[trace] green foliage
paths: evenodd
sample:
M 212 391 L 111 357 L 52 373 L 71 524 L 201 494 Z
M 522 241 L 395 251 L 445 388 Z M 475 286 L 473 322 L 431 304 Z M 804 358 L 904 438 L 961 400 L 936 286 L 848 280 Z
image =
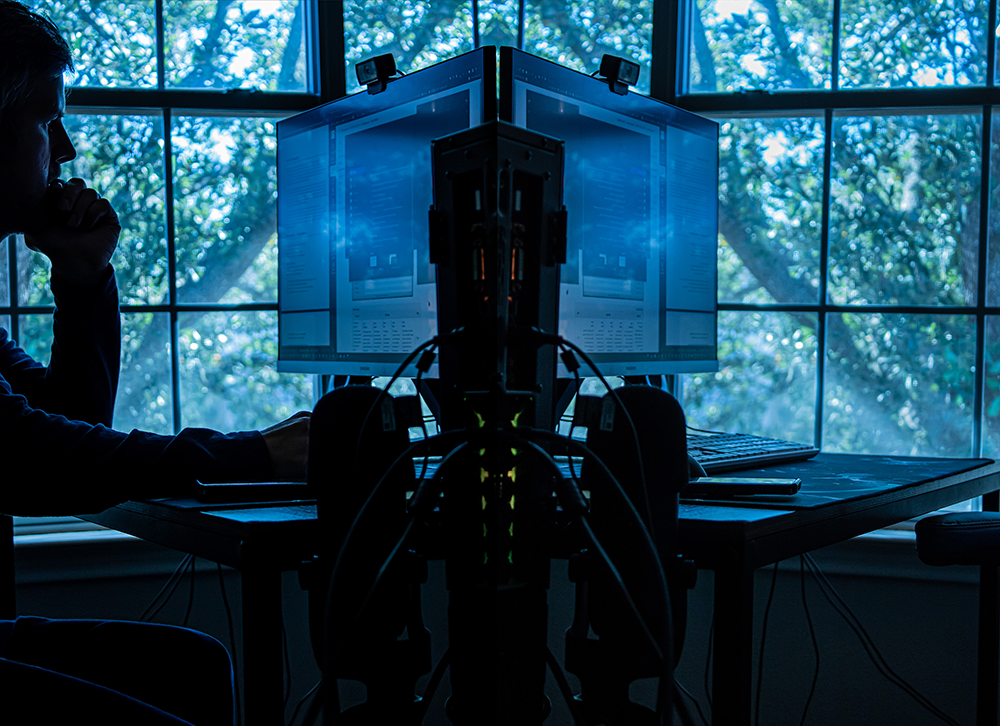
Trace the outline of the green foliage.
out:
M 84 178 L 112 202 L 124 226 L 114 261 L 123 309 L 122 373 L 116 409 L 116 426 L 167 433 L 186 425 L 212 426 L 222 430 L 260 429 L 312 404 L 312 380 L 307 376 L 276 373 L 276 316 L 274 312 L 180 315 L 177 333 L 181 357 L 180 421 L 175 420 L 171 381 L 171 322 L 168 314 L 143 310 L 171 301 L 165 196 L 173 191 L 175 286 L 179 303 L 272 303 L 276 300 L 275 143 L 274 119 L 176 115 L 170 132 L 173 178 L 168 186 L 164 173 L 165 130 L 160 116 L 91 113 L 69 116 L 66 124 L 79 153 L 65 173 Z M 303 2 L 175 1 L 165 4 L 166 87 L 301 90 L 305 87 L 304 46 L 302 42 Z M 66 31 L 77 61 L 76 85 L 156 86 L 153 0 L 113 3 L 67 1 L 47 4 L 45 8 Z M 22 304 L 51 305 L 46 259 L 20 248 Z M 22 343 L 46 358 L 50 336 L 48 316 L 27 316 L 22 322 Z M 216 343 L 208 357 L 193 354 L 197 339 Z
M 822 418 L 824 448 L 832 451 L 956 455 L 972 454 L 976 336 L 973 318 L 949 314 L 945 306 L 976 306 L 978 292 L 982 114 L 963 110 L 957 113 L 835 116 L 832 137 L 828 296 L 831 303 L 929 306 L 927 315 L 857 313 L 831 316 L 824 327 Z M 825 125 L 822 118 L 723 118 L 720 146 L 720 301 L 738 303 L 816 305 L 822 288 L 820 246 L 825 221 L 822 194 Z M 832 3 L 828 0 L 700 0 L 694 24 L 691 84 L 694 91 L 832 88 Z M 817 379 L 819 360 L 807 357 L 783 365 L 760 331 L 770 330 L 778 340 L 815 340 L 816 317 L 799 313 L 765 312 L 720 315 L 720 373 L 691 377 L 685 388 L 685 408 L 693 424 L 812 440 L 815 387 L 788 388 L 789 381 Z M 844 0 L 839 85 L 884 86 L 982 83 L 985 76 L 985 5 L 967 0 L 873 3 Z M 768 413 L 776 408 L 786 412 L 787 420 L 776 422 Z
M 156 88 L 156 51 L 155 4 L 150 0 L 129 0 L 112 3 L 95 0 L 36 0 L 27 4 L 48 15 L 60 28 L 73 50 L 77 74 L 73 80 L 74 85 L 87 86 Z
M 691 50 L 691 90 L 695 92 L 737 91 L 743 89 L 797 89 L 830 88 L 830 58 L 832 46 L 832 0 L 746 0 L 735 2 L 728 0 L 696 0 L 697 12 L 693 14 L 693 46 Z
M 964 110 L 959 113 L 835 116 L 832 130 L 817 116 L 721 119 L 719 293 L 721 302 L 765 305 L 762 311 L 720 314 L 720 372 L 684 378 L 684 406 L 693 425 L 811 440 L 820 415 L 827 450 L 966 455 L 971 451 L 976 335 L 971 316 L 949 313 L 948 306 L 978 305 L 982 115 Z M 126 312 L 119 425 L 167 431 L 180 423 L 229 428 L 259 428 L 310 404 L 308 380 L 274 373 L 274 312 L 181 313 L 177 325 L 182 421 L 173 422 L 169 375 L 171 326 L 168 314 L 143 308 L 168 302 L 172 284 L 181 303 L 273 305 L 276 295 L 273 119 L 175 113 L 171 130 L 176 280 L 169 279 L 162 121 L 159 117 L 124 113 L 76 116 L 71 132 L 81 152 L 71 171 L 90 180 L 112 200 L 126 227 L 115 262 Z M 987 6 L 975 0 L 843 1 L 839 79 L 832 79 L 833 0 L 695 0 L 689 81 L 693 92 L 985 84 Z M 304 3 L 273 0 L 168 0 L 165 4 L 166 87 L 301 90 L 305 85 Z M 346 64 L 389 51 L 405 73 L 473 49 L 475 22 L 483 44 L 517 44 L 519 2 L 482 2 L 474 20 L 470 2 L 348 2 L 344 3 Z M 152 0 L 54 0 L 43 5 L 66 31 L 79 61 L 76 82 L 84 85 L 156 87 Z M 649 67 L 651 60 L 652 1 L 579 3 L 531 0 L 525 3 L 524 49 L 589 73 L 604 52 L 628 56 Z M 987 321 L 985 451 L 1000 451 L 1000 348 L 1000 325 Z M 47 265 L 20 244 L 18 292 L 22 304 L 48 305 Z M 830 302 L 859 306 L 856 312 L 819 320 L 816 314 L 767 309 L 768 305 L 815 306 L 826 288 Z M 44 350 L 46 321 L 27 319 L 22 337 L 33 349 Z M 926 314 L 869 313 L 862 305 L 929 305 Z M 829 277 L 822 279 L 821 239 L 830 223 Z M 989 289 L 1000 289 L 1000 265 L 990 249 Z M 832 169 L 830 209 L 823 210 L 823 167 Z M 991 231 L 1000 236 L 1000 209 L 989 209 Z M 833 135 L 833 158 L 824 160 L 824 136 Z M 1000 146 L 994 142 L 992 169 L 1000 168 Z M 649 88 L 646 69 L 639 90 Z
M 452 0 L 430 3 L 377 3 L 346 0 L 344 5 L 345 58 L 349 93 L 359 89 L 353 69 L 354 64 L 375 55 L 391 53 L 399 70 L 408 73 L 457 55 L 473 50 L 473 24 L 470 3 Z
M 978 115 L 871 117 L 838 119 L 834 132 L 833 203 L 831 229 L 831 297 L 840 304 L 857 302 L 961 305 L 975 303 L 976 278 L 963 279 L 962 256 L 974 259 L 978 256 L 979 219 L 968 215 L 970 207 L 978 208 L 980 184 L 980 148 L 982 117 Z
M 844 0 L 841 19 L 842 46 L 841 87 L 881 87 L 985 84 L 987 46 L 989 35 L 987 27 L 988 4 L 979 0 L 900 0 L 875 3 L 859 0 Z
M 640 64 L 642 68 L 636 90 L 648 94 L 650 81 L 652 25 L 653 20 L 652 1 L 626 2 L 619 0 L 569 4 L 555 0 L 526 1 L 524 39 L 524 50 L 590 75 L 599 69 L 602 56 L 608 54 L 624 57 Z

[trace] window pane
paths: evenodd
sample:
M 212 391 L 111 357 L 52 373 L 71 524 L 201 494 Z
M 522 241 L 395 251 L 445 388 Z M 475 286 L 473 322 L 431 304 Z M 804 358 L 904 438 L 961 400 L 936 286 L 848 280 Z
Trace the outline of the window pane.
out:
M 831 189 L 830 298 L 834 303 L 976 305 L 979 225 L 978 212 L 980 177 L 981 115 L 900 116 L 836 118 Z
M 4 315 L 0 315 L 0 328 L 10 332 L 11 316 L 6 314 Z
M 312 377 L 307 375 L 277 373 L 275 369 L 277 354 L 277 314 L 273 312 L 218 312 L 183 314 L 179 316 L 182 417 L 184 427 L 197 426 L 223 431 L 262 429 L 292 415 L 298 411 L 312 409 Z
M 599 69 L 601 58 L 605 53 L 627 58 L 642 65 L 638 86 L 634 89 L 649 94 L 653 13 L 653 0 L 630 3 L 611 2 L 573 3 L 567 7 L 567 3 L 554 0 L 528 0 L 525 5 L 524 50 L 590 75 Z M 516 43 L 516 1 L 514 5 L 514 40 Z
M 926 456 L 972 456 L 972 441 L 976 328 L 974 318 L 961 316 L 862 313 L 833 315 L 828 318 L 823 449 L 832 452 Z
M 1000 202 L 1000 131 L 1000 107 L 993 107 L 990 150 L 990 202 L 988 231 L 989 247 L 989 259 L 987 269 L 987 281 L 986 304 L 990 306 L 1000 306 Z M 970 202 L 970 220 L 979 216 L 981 209 L 980 199 Z
M 719 257 L 719 297 L 721 301 L 752 303 L 817 303 L 819 294 L 819 255 L 822 225 L 822 185 L 824 146 L 824 119 L 808 118 L 753 118 L 725 121 L 720 126 Z
M 519 18 L 519 0 L 496 0 L 492 2 L 479 2 L 478 15 L 480 46 L 517 46 Z
M 126 313 L 122 317 L 122 339 L 121 368 L 115 409 L 114 428 L 126 432 L 135 429 L 162 434 L 173 434 L 172 390 L 170 378 L 170 319 L 166 313 Z
M 50 269 L 50 263 L 47 257 L 38 252 L 31 251 L 25 244 L 22 235 L 17 235 L 15 250 L 17 258 L 16 262 L 17 272 L 17 292 L 18 304 L 24 306 L 33 306 L 52 305 L 54 301 L 49 287 Z
M 985 337 L 985 388 L 983 430 L 983 456 L 1000 460 L 1000 317 L 990 315 L 986 318 Z
M 446 0 L 430 3 L 423 3 L 406 0 L 399 2 L 346 0 L 344 6 L 345 58 L 348 93 L 359 91 L 354 65 L 358 62 L 374 56 L 389 53 L 393 55 L 398 70 L 407 73 L 473 50 L 473 30 L 471 4 L 468 0 Z
M 164 3 L 165 25 L 166 87 L 224 89 L 235 88 L 293 92 L 306 91 L 304 20 L 307 5 L 301 0 L 168 0 Z
M 178 299 L 183 302 L 238 303 L 277 300 L 274 241 L 276 233 L 275 178 L 275 122 L 269 118 L 180 117 L 175 119 L 172 135 L 174 155 L 176 242 Z
M 165 234 L 163 140 L 161 117 L 108 115 L 72 115 L 65 118 L 66 129 L 77 149 L 77 157 L 65 167 L 63 177 L 79 176 L 111 202 L 121 221 L 122 231 L 113 261 L 122 304 L 156 304 L 167 300 L 167 266 Z
M 30 314 L 19 316 L 19 338 L 16 342 L 26 353 L 36 361 L 44 365 L 49 363 L 53 339 L 52 322 L 52 316 L 48 314 Z
M 766 2 L 755 0 L 697 0 L 697 12 L 693 13 L 689 84 L 691 92 L 730 92 L 742 89 L 810 89 L 831 87 L 832 0 L 773 0 Z
M 688 424 L 699 429 L 746 432 L 807 443 L 814 441 L 817 360 L 816 314 L 811 313 L 745 312 L 723 312 L 719 316 L 718 348 L 720 368 L 718 372 L 683 376 L 683 404 Z
M 114 2 L 104 2 L 73 0 L 36 0 L 27 4 L 48 15 L 58 26 L 72 49 L 76 75 L 71 79 L 72 85 L 135 88 L 155 87 L 157 83 L 156 58 L 155 0 L 118 0 Z
M 894 87 L 950 85 L 984 85 L 986 81 L 988 3 L 981 0 L 883 0 L 877 3 L 866 0 L 843 0 L 841 25 L 842 49 L 840 68 L 840 87 Z

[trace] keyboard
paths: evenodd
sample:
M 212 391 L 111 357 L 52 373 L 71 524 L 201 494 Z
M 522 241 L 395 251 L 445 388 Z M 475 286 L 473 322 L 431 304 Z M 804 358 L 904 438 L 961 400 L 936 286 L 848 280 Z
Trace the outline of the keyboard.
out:
M 706 433 L 689 430 L 687 437 L 688 452 L 705 470 L 709 476 L 725 472 L 762 467 L 777 463 L 806 460 L 819 453 L 819 449 L 809 445 L 773 438 L 737 433 Z

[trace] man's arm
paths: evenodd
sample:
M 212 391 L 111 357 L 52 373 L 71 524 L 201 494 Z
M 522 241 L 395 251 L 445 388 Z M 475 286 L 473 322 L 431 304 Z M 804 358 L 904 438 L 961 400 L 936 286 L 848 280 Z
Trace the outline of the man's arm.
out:
M 39 371 L 27 369 L 21 377 L 14 377 L 9 368 L 0 369 L 0 374 L 7 377 L 15 392 L 25 394 L 32 407 L 88 423 L 111 426 L 119 374 L 121 337 L 118 294 L 110 262 L 121 228 L 112 206 L 79 178 L 65 182 L 58 180 L 49 185 L 45 207 L 49 212 L 25 236 L 26 245 L 46 255 L 51 262 L 51 287 L 56 303 L 53 325 L 54 340 L 49 366 L 42 376 Z
M 32 405 L 51 413 L 58 413 L 70 419 L 111 427 L 119 377 L 121 332 L 117 289 L 113 272 L 109 266 L 104 280 L 89 287 L 81 287 L 57 277 L 51 281 L 56 303 L 53 324 L 54 340 L 42 390 L 35 396 L 29 396 Z

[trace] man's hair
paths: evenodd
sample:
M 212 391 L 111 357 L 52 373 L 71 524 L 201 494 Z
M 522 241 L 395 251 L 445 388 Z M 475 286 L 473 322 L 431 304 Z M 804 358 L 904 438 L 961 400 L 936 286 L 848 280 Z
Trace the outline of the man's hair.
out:
M 17 0 L 0 0 L 0 129 L 4 128 L 23 106 L 40 80 L 54 78 L 73 68 L 72 56 L 69 46 L 54 23 Z

